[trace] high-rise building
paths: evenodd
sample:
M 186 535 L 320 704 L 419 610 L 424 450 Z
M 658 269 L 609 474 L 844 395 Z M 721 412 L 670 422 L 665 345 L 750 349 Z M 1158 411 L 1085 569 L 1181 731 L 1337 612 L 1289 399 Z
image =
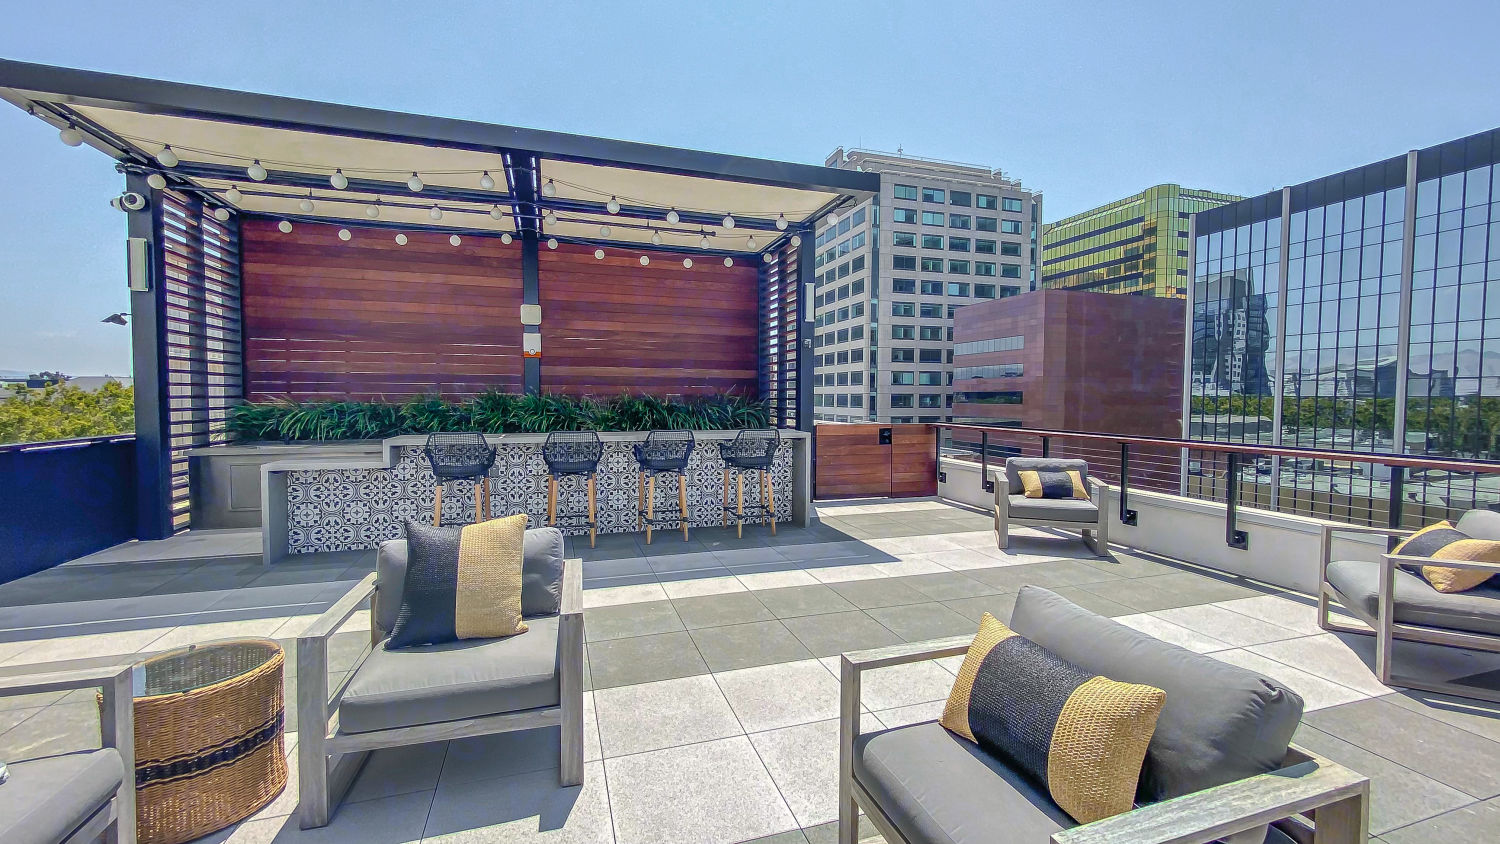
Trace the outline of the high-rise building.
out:
M 1354 452 L 1400 452 L 1430 456 L 1500 459 L 1500 281 L 1500 128 L 1198 213 L 1193 220 L 1195 266 L 1190 300 L 1192 351 L 1188 359 L 1186 431 L 1202 438 Z M 1311 461 L 1265 461 L 1260 473 L 1272 496 L 1320 501 L 1385 500 L 1387 478 L 1363 474 L 1358 466 Z M 1483 484 L 1471 477 L 1429 473 L 1405 482 L 1408 503 L 1473 501 Z
M 814 409 L 818 421 L 940 422 L 952 419 L 953 316 L 962 306 L 1035 290 L 1042 197 L 995 169 L 887 153 L 839 148 L 826 160 L 829 166 L 880 173 L 882 186 L 877 196 L 829 219 L 816 233 Z
M 1194 213 L 1237 201 L 1242 197 L 1162 183 L 1140 193 L 1046 225 L 1043 230 L 1040 287 L 1160 297 L 1185 297 L 1189 274 L 1189 218 Z

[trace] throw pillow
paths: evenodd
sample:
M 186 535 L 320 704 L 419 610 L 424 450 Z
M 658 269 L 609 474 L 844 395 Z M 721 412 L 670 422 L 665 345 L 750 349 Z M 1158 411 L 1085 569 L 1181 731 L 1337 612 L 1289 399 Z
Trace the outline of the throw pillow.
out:
M 523 633 L 528 629 L 522 618 L 523 549 L 527 516 L 523 514 L 459 527 L 436 527 L 408 520 L 405 525 L 408 544 L 408 558 L 401 605 L 385 648 L 392 649 L 466 639 L 503 637 Z
M 1035 499 L 1078 499 L 1089 500 L 1089 495 L 1078 470 L 1056 471 L 1021 470 L 1018 474 L 1023 485 L 1025 497 Z
M 1393 554 L 1439 559 L 1500 563 L 1500 541 L 1475 539 L 1456 529 L 1450 522 L 1442 521 L 1417 532 L 1398 545 Z M 1475 588 L 1489 580 L 1493 573 L 1478 570 L 1437 566 L 1420 566 L 1420 574 L 1440 593 L 1455 593 Z
M 1150 686 L 1116 682 L 1083 670 L 1022 637 L 985 612 L 977 634 L 966 655 L 940 721 L 942 726 L 1002 759 L 1046 788 L 1057 805 L 1082 824 L 1130 811 L 1147 750 L 1165 699 L 1165 692 Z

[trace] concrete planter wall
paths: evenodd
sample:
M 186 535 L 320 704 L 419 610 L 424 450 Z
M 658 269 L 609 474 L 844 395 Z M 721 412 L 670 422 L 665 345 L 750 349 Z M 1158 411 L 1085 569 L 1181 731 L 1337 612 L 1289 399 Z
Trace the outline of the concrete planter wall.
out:
M 261 525 L 261 466 L 266 463 L 295 458 L 321 459 L 380 455 L 381 443 L 376 441 L 314 443 L 251 443 L 199 448 L 188 451 L 191 515 L 193 529 L 253 528 Z

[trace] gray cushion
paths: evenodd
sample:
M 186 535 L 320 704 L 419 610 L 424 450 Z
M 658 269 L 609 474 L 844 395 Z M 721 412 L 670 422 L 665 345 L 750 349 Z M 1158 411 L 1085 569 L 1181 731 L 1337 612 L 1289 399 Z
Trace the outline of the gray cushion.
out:
M 1097 522 L 1099 514 L 1097 505 L 1093 501 L 1078 499 L 1031 499 L 1021 495 L 1008 495 L 1008 516 L 1012 518 L 1077 522 Z
M 1150 743 L 1137 794 L 1142 803 L 1167 799 L 1279 768 L 1303 711 L 1303 699 L 1281 684 L 1255 673 L 1167 643 L 1083 609 L 1045 589 L 1029 585 L 1021 588 L 1010 623 L 1013 630 L 1078 666 L 1119 681 L 1152 685 L 1166 692 L 1166 701 Z
M 855 776 L 902 834 L 913 844 L 993 844 L 998 841 L 1020 844 L 1046 844 L 1053 833 L 1076 825 L 1071 818 L 1053 803 L 1047 793 L 981 750 L 978 746 L 957 737 L 932 721 L 856 737 L 852 763 Z
M 1440 593 L 1420 576 L 1398 567 L 1395 572 L 1393 597 L 1394 619 L 1398 622 L 1451 629 L 1466 632 L 1500 635 L 1500 583 L 1495 578 L 1473 589 L 1456 593 Z M 1378 603 L 1379 562 L 1359 560 L 1331 561 L 1327 574 L 1329 584 L 1335 589 L 1344 605 L 1372 625 L 1376 623 Z
M 356 671 L 339 706 L 341 731 L 354 733 L 448 721 L 557 705 L 560 697 L 557 675 L 558 616 L 527 618 L 528 632 L 500 639 L 469 640 L 393 650 L 377 645 Z
M 124 765 L 118 752 L 113 747 L 100 750 L 68 754 L 8 764 L 10 779 L 0 787 L 0 840 L 10 844 L 58 844 L 90 818 L 115 794 L 123 779 Z
M 1500 514 L 1491 510 L 1475 510 L 1466 512 L 1455 525 L 1457 529 L 1473 538 L 1489 540 L 1500 540 Z
M 1011 457 L 1006 459 L 1005 468 L 1010 495 L 1024 494 L 1024 486 L 1021 482 L 1019 474 L 1021 470 L 1064 472 L 1072 470 L 1079 471 L 1087 490 L 1088 466 L 1086 461 L 1079 459 Z
M 522 616 L 545 615 L 559 612 L 564 558 L 562 533 L 556 527 L 527 529 L 524 537 L 522 599 Z M 375 616 L 380 629 L 387 632 L 391 631 L 400 608 L 408 556 L 407 540 L 384 541 L 379 547 L 376 566 L 378 588 L 375 600 Z

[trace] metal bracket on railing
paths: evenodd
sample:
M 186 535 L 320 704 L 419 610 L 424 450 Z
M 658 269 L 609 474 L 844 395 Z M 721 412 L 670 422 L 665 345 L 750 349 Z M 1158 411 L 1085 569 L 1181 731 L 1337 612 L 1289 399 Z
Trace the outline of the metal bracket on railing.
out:
M 1248 535 L 1245 531 L 1237 529 L 1236 524 L 1238 500 L 1239 474 L 1239 453 L 1230 451 L 1227 455 L 1228 465 L 1226 475 L 1226 543 L 1229 547 L 1241 550 L 1248 550 Z
M 1393 466 L 1390 470 L 1388 501 L 1388 527 L 1392 529 L 1401 529 L 1403 520 L 1404 486 L 1405 467 Z M 1391 535 L 1388 539 L 1388 552 L 1393 551 L 1401 538 Z
M 994 493 L 995 489 L 995 483 L 990 477 L 988 471 L 988 432 L 981 432 L 981 473 L 983 489 L 987 493 Z
M 942 460 L 941 447 L 943 430 L 941 426 L 934 426 L 935 444 L 935 464 L 937 471 L 937 479 L 939 483 L 947 483 L 947 478 L 946 473 L 942 468 Z
M 1049 456 L 1049 452 L 1050 438 L 1045 436 L 1040 438 L 1041 442 L 1041 457 L 1045 458 Z
M 1120 470 L 1119 518 L 1122 524 L 1133 526 L 1138 525 L 1138 512 L 1128 507 L 1129 451 L 1129 443 L 1121 443 Z

